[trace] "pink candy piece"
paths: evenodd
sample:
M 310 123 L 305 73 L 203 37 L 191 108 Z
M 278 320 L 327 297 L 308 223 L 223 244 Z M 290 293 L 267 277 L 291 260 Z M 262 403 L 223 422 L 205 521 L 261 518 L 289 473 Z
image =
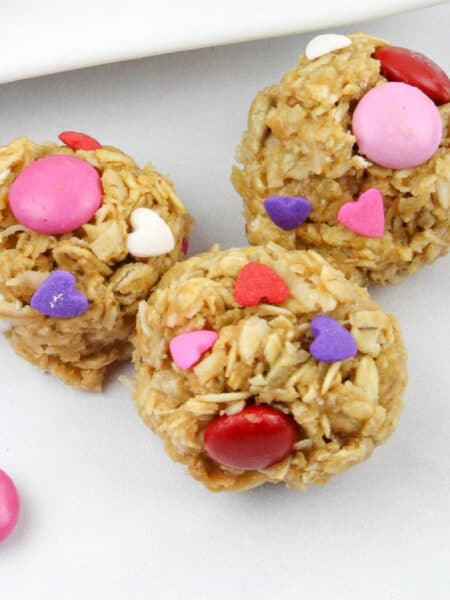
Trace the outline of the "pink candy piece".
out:
M 186 332 L 178 335 L 173 338 L 170 343 L 170 351 L 175 364 L 182 369 L 188 369 L 197 363 L 201 358 L 204 353 L 212 347 L 218 338 L 218 333 L 208 330 L 193 330 L 195 331 Z
M 377 188 L 372 188 L 361 194 L 358 200 L 349 202 L 343 205 L 340 209 L 338 215 L 338 221 L 351 230 L 360 235 L 368 237 L 382 237 L 384 234 L 385 221 L 383 196 Z
M 188 252 L 189 248 L 189 240 L 186 238 L 185 237 L 182 241 L 181 248 L 182 251 L 185 256 Z
M 387 168 L 399 169 L 415 167 L 427 161 L 437 149 L 442 139 L 443 127 L 441 116 L 434 103 L 418 88 L 399 82 L 388 82 L 371 89 L 361 100 L 355 109 L 352 127 L 360 152 L 373 162 Z
M 35 161 L 23 170 L 12 184 L 9 194 L 9 202 L 11 210 L 18 221 L 33 231 L 49 234 L 61 234 L 72 231 L 89 222 L 101 203 L 103 191 L 99 174 L 89 163 L 74 156 L 58 155 L 52 155 Z
M 20 508 L 20 502 L 17 490 L 12 480 L 4 471 L 0 470 L 0 542 L 6 539 L 12 532 L 18 520 Z

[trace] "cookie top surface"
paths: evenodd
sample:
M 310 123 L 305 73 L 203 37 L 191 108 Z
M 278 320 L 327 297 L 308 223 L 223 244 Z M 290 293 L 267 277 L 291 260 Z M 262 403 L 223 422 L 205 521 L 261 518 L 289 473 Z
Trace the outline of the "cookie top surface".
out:
M 213 490 L 249 488 L 267 481 L 285 482 L 293 488 L 302 489 L 310 483 L 326 481 L 331 474 L 341 471 L 368 456 L 375 445 L 381 443 L 392 433 L 399 416 L 406 377 L 405 352 L 396 321 L 375 303 L 364 289 L 349 281 L 314 251 L 287 251 L 271 243 L 265 247 L 211 251 L 175 265 L 163 278 L 147 303 L 141 303 L 138 313 L 134 358 L 137 371 L 135 398 L 139 413 L 148 425 L 162 436 L 172 457 L 188 465 L 191 474 Z
M 258 244 L 274 241 L 288 249 L 310 248 L 319 251 L 333 264 L 360 283 L 394 283 L 447 252 L 450 243 L 449 222 L 450 160 L 448 130 L 450 106 L 435 99 L 447 100 L 447 77 L 436 65 L 420 71 L 416 64 L 434 64 L 408 51 L 408 63 L 398 63 L 399 52 L 381 53 L 383 60 L 376 58 L 378 50 L 391 48 L 386 42 L 361 34 L 347 36 L 351 43 L 312 59 L 302 56 L 297 67 L 286 73 L 280 84 L 268 87 L 257 95 L 250 109 L 247 130 L 244 134 L 237 156 L 238 165 L 233 169 L 232 182 L 244 201 L 247 235 L 251 243 Z M 274 220 L 266 202 L 274 197 L 301 198 L 309 202 L 312 207 L 307 217 L 288 229 L 279 226 L 287 219 L 279 207 Z M 354 219 L 341 219 L 340 210 L 359 212 L 358 200 L 369 190 L 376 190 L 383 199 L 383 213 L 380 218 L 378 204 L 366 206 L 365 214 Z
M 141 169 L 131 157 L 114 147 L 102 145 L 95 139 L 77 132 L 64 132 L 62 136 L 68 145 L 62 146 L 52 143 L 38 144 L 26 138 L 18 138 L 0 149 L 0 174 L 2 181 L 0 192 L 0 291 L 4 299 L 0 304 L 0 317 L 12 323 L 11 339 L 16 349 L 34 362 L 61 375 L 65 380 L 88 387 L 98 387 L 105 365 L 129 353 L 128 338 L 134 327 L 134 318 L 139 300 L 147 298 L 153 286 L 182 253 L 181 246 L 190 228 L 190 218 L 169 180 L 157 172 L 150 164 Z M 15 327 L 18 323 L 26 324 L 25 328 Z

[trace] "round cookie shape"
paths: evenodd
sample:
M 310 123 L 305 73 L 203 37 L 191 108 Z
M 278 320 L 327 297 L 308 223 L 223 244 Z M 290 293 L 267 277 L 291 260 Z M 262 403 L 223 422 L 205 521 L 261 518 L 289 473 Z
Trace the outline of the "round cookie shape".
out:
M 49 143 L 37 144 L 26 138 L 18 138 L 0 149 L 0 172 L 4 175 L 0 191 L 0 202 L 3 207 L 0 218 L 0 317 L 11 325 L 6 335 L 17 353 L 39 367 L 60 377 L 64 382 L 87 389 L 100 390 L 109 365 L 130 357 L 131 351 L 130 337 L 134 332 L 139 303 L 147 298 L 160 278 L 181 255 L 182 240 L 188 237 L 191 219 L 170 182 L 149 164 L 142 169 L 127 154 L 112 146 L 103 146 L 92 151 Z M 136 256 L 129 251 L 128 242 L 135 235 L 133 215 L 142 210 L 150 213 L 170 243 L 163 244 L 153 235 L 152 247 Z M 75 147 L 85 143 L 87 139 L 77 137 L 64 140 Z M 29 220 L 31 207 L 33 221 Z M 151 232 L 159 233 L 155 226 Z
M 353 115 L 352 128 L 360 151 L 372 161 L 381 166 L 392 169 L 400 169 L 417 167 L 427 161 L 436 151 L 442 141 L 442 121 L 439 111 L 431 100 L 418 88 L 399 82 L 390 82 L 374 87 L 361 99 Z
M 323 483 L 331 476 L 367 458 L 375 446 L 385 441 L 394 430 L 400 414 L 406 378 L 405 350 L 396 320 L 371 299 L 367 291 L 349 280 L 314 251 L 287 251 L 274 244 L 265 246 L 221 251 L 217 248 L 177 264 L 166 273 L 146 304 L 142 303 L 138 315 L 133 358 L 136 369 L 134 396 L 138 412 L 146 424 L 164 439 L 167 450 L 173 459 L 187 465 L 191 475 L 214 491 L 246 489 L 266 482 L 283 483 L 300 490 L 313 483 Z M 258 304 L 242 305 L 236 298 L 236 283 L 248 265 L 263 265 L 283 280 L 288 290 L 288 296 L 281 305 L 264 298 Z M 190 348 L 193 358 L 183 365 L 178 364 L 172 342 L 183 339 L 183 352 Z M 207 332 L 216 334 L 200 347 L 197 334 Z
M 383 46 L 378 48 L 373 55 L 381 64 L 381 73 L 390 81 L 399 81 L 417 87 L 437 104 L 444 104 L 450 102 L 450 80 L 446 73 L 435 63 L 427 57 L 420 53 L 405 48 L 392 46 Z
M 243 135 L 232 173 L 232 184 L 243 200 L 247 239 L 252 245 L 261 245 L 273 242 L 289 250 L 313 248 L 348 276 L 363 285 L 396 283 L 447 253 L 450 247 L 449 203 L 450 173 L 450 103 L 435 106 L 428 96 L 422 95 L 418 79 L 395 82 L 386 81 L 383 64 L 377 57 L 380 49 L 387 54 L 389 47 L 385 41 L 363 34 L 351 34 L 349 45 L 311 60 L 302 55 L 297 66 L 286 73 L 278 84 L 269 86 L 257 94 L 250 108 L 247 128 Z M 426 111 L 413 110 L 417 117 L 406 121 L 398 104 L 395 111 L 401 118 L 393 118 L 390 107 L 375 106 L 358 132 L 358 115 L 372 94 L 384 94 L 379 89 L 395 90 L 398 85 L 400 90 L 408 90 Z M 273 219 L 265 206 L 270 198 L 305 198 L 312 205 L 307 219 L 288 229 L 281 220 Z M 372 153 L 364 138 L 367 129 L 370 143 L 375 138 L 377 154 Z
M 89 163 L 74 156 L 56 155 L 45 157 L 34 162 L 23 170 L 12 185 L 9 194 L 9 203 L 11 210 L 18 221 L 33 231 L 54 235 L 70 232 L 89 222 L 101 204 L 102 194 L 101 180 L 98 173 Z

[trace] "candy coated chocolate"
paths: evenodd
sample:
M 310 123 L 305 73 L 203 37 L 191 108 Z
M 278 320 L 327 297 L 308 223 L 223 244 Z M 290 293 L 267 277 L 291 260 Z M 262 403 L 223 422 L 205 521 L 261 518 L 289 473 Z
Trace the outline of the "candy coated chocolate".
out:
M 418 88 L 436 103 L 439 105 L 450 102 L 450 80 L 446 73 L 435 63 L 423 54 L 405 48 L 393 46 L 384 46 L 377 49 L 373 55 L 381 64 L 381 74 L 390 81 L 396 81 L 406 83 Z
M 99 174 L 89 163 L 74 156 L 58 155 L 53 155 L 39 159 L 23 169 L 11 186 L 9 194 L 9 205 L 17 221 L 33 231 L 49 234 L 61 234 L 73 231 L 90 221 L 101 203 L 103 191 Z
M 204 438 L 206 452 L 214 461 L 227 467 L 242 471 L 264 469 L 284 459 L 293 451 L 293 447 L 299 438 L 298 428 L 293 418 L 274 408 L 266 405 L 247 407 L 235 415 L 224 415 L 213 420 L 206 429 Z
M 12 532 L 15 527 L 18 520 L 20 509 L 20 499 L 16 488 L 11 478 L 4 471 L 0 469 L 0 542 L 6 539 Z
M 433 102 L 418 88 L 400 82 L 387 82 L 373 88 L 359 101 L 353 116 L 352 127 L 360 152 L 373 162 L 386 168 L 399 169 L 416 167 L 428 161 L 438 148 L 442 140 L 443 126 L 439 111 Z

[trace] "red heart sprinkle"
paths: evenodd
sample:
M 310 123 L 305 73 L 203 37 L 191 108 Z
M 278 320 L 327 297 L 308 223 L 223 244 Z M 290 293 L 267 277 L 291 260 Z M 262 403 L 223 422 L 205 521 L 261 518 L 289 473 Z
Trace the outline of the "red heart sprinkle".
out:
M 405 48 L 392 46 L 379 47 L 372 56 L 381 62 L 381 73 L 390 81 L 402 82 L 417 87 L 438 105 L 450 102 L 450 80 L 446 73 L 435 63 L 427 57 L 420 53 Z
M 299 438 L 298 428 L 293 418 L 276 409 L 266 405 L 248 406 L 236 415 L 225 415 L 217 418 L 210 422 L 205 431 L 204 439 L 206 452 L 215 462 L 234 469 L 247 471 L 252 470 L 264 469 L 284 459 L 293 451 L 293 447 Z
M 90 151 L 100 149 L 102 148 L 102 145 L 94 138 L 86 134 L 80 132 L 72 131 L 65 131 L 60 133 L 58 137 L 62 142 L 73 150 L 81 150 Z
M 262 302 L 274 304 L 280 304 L 286 301 L 290 295 L 288 286 L 284 280 L 271 268 L 263 264 L 255 262 L 251 262 L 244 266 L 241 270 L 236 280 L 234 292 L 234 296 L 237 303 L 242 306 L 254 306 Z

